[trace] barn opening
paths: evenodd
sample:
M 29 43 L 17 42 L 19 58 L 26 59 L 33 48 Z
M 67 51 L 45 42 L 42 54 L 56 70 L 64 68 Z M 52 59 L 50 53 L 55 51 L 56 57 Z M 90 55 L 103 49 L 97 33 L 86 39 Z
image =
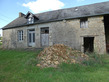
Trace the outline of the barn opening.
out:
M 41 28 L 41 46 L 44 47 L 50 46 L 49 45 L 49 27 L 43 27 L 45 28 Z
M 106 48 L 108 54 L 109 52 L 109 15 L 104 15 L 104 22 L 105 32 L 106 44 Z
M 93 52 L 94 50 L 94 37 L 84 37 L 84 52 Z

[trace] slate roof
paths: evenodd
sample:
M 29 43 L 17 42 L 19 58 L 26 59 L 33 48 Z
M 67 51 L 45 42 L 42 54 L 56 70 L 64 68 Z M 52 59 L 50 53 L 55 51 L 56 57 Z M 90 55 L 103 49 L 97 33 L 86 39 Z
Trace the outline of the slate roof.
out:
M 63 9 L 52 11 L 41 13 L 37 14 L 33 14 L 38 18 L 40 19 L 38 21 L 33 24 L 36 24 L 50 22 L 62 20 L 67 19 L 65 20 L 70 19 L 77 18 L 86 17 L 93 16 L 102 15 L 109 14 L 109 1 L 105 2 L 99 3 L 88 5 L 82 6 L 70 8 Z M 14 28 L 27 25 L 31 25 L 32 24 L 27 24 L 27 19 L 24 17 L 19 17 L 17 18 L 13 21 L 1 29 L 5 30 L 4 29 Z

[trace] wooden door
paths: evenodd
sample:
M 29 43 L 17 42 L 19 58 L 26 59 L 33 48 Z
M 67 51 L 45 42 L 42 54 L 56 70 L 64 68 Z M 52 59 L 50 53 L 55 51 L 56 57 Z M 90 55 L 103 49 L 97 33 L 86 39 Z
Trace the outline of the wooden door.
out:
M 49 44 L 49 34 L 41 34 L 41 40 L 42 46 L 48 46 Z
M 47 27 L 45 28 L 41 28 L 41 46 L 44 47 L 49 46 L 49 28 Z

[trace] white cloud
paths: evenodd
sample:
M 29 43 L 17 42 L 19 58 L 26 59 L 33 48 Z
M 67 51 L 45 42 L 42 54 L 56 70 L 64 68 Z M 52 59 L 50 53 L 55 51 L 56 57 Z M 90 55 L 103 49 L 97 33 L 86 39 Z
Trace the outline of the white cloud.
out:
M 25 7 L 27 7 L 35 13 L 37 13 L 45 11 L 54 10 L 61 9 L 64 5 L 64 3 L 58 0 L 35 0 L 37 1 L 32 1 L 26 4 L 26 3 L 21 4 Z
M 79 2 L 86 1 L 84 0 L 76 0 Z

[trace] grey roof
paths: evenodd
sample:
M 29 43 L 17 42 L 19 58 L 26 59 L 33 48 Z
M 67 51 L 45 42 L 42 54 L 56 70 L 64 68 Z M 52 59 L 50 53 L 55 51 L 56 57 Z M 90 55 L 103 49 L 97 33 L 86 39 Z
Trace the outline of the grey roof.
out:
M 67 19 L 79 18 L 84 17 L 93 16 L 100 15 L 109 14 L 109 1 L 105 2 L 99 3 L 88 5 L 82 6 L 70 8 L 57 10 L 53 11 L 46 12 L 42 13 L 36 14 L 35 15 L 39 20 L 34 23 L 35 24 L 50 22 L 62 20 Z M 22 26 L 29 25 L 28 23 L 27 25 L 27 19 L 24 17 L 19 17 L 17 18 L 13 21 L 1 29 L 3 29 L 14 28 Z

